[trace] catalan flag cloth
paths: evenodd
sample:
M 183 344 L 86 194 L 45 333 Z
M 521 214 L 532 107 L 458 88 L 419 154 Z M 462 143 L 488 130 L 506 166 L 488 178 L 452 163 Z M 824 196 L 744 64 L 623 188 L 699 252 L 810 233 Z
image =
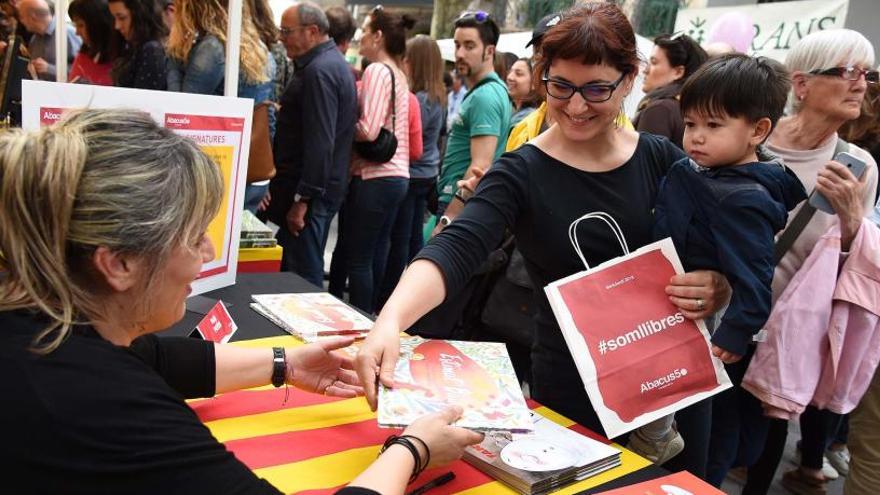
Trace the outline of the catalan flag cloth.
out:
M 332 493 L 351 481 L 375 459 L 384 440 L 400 430 L 378 428 L 375 416 L 363 398 L 342 399 L 307 393 L 291 388 L 285 403 L 285 389 L 268 386 L 217 395 L 213 398 L 190 401 L 190 405 L 216 438 L 253 471 L 285 493 L 311 495 Z M 424 471 L 412 486 L 418 486 L 450 470 L 457 475 L 452 482 L 431 490 L 431 495 L 458 493 L 470 495 L 516 495 L 515 491 L 462 461 L 457 461 L 450 466 Z M 563 495 L 576 493 L 600 485 L 648 466 L 648 461 L 615 444 L 622 452 L 620 466 L 554 492 Z M 529 407 L 561 425 L 607 443 L 604 439 L 568 419 L 530 400 Z M 231 344 L 245 347 L 299 346 L 302 342 L 289 336 L 235 342 Z

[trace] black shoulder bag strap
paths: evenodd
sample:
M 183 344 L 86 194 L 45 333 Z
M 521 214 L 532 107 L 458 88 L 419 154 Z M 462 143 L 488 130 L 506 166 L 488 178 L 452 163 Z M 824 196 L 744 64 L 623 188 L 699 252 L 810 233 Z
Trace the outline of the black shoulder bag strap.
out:
M 791 248 L 795 242 L 812 218 L 817 209 L 809 203 L 809 199 L 807 199 L 792 221 L 780 236 L 775 245 L 774 254 L 774 263 L 778 264 L 779 262 Z M 838 137 L 831 159 L 835 157 L 841 152 L 848 151 L 850 147 L 849 143 Z
M 474 92 L 480 87 L 486 84 L 494 82 L 499 84 L 503 86 L 506 92 L 508 90 L 501 81 L 495 78 L 490 75 L 484 78 L 480 81 L 472 88 L 467 92 L 462 100 L 462 103 Z
M 393 70 L 388 64 L 382 63 L 388 69 L 390 73 L 392 86 L 391 99 L 392 121 L 392 127 L 391 131 L 393 135 L 396 131 L 396 107 L 395 100 L 396 94 L 395 79 L 395 75 Z

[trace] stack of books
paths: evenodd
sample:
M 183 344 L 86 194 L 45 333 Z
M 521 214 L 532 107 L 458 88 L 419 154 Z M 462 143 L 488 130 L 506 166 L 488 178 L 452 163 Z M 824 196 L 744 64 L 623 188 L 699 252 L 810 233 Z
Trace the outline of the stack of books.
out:
M 328 293 L 318 292 L 316 293 L 293 293 L 252 295 L 251 308 L 277 325 L 287 332 L 305 342 L 314 342 L 323 337 L 343 335 L 351 335 L 364 338 L 372 327 L 373 321 Z
M 613 446 L 605 444 L 562 426 L 531 410 L 534 431 L 529 435 L 521 435 L 499 432 L 487 433 L 483 442 L 465 449 L 464 460 L 489 475 L 508 485 L 519 493 L 530 495 L 546 493 L 617 467 L 621 464 L 621 451 Z
M 275 247 L 277 244 L 273 231 L 248 210 L 243 210 L 239 248 L 258 248 Z
M 378 423 L 380 427 L 404 427 L 426 414 L 438 411 L 449 405 L 459 405 L 464 409 L 462 417 L 454 425 L 478 431 L 503 430 L 509 432 L 527 432 L 532 430 L 532 423 L 527 405 L 505 346 L 501 343 L 426 340 L 418 337 L 401 339 L 399 359 L 394 372 L 395 387 L 391 390 L 383 386 L 379 388 Z

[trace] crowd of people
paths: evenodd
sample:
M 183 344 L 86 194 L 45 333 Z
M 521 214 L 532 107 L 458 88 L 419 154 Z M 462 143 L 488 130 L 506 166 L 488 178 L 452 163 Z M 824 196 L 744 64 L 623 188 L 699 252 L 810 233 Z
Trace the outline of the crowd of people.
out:
M 363 395 L 375 410 L 377 381 L 391 387 L 401 331 L 450 339 L 463 326 L 492 326 L 464 306 L 482 306 L 494 282 L 513 275 L 530 294 L 534 305 L 516 341 L 502 331 L 496 338 L 525 348 L 517 369 L 532 398 L 599 433 L 604 432 L 542 288 L 550 283 L 622 255 L 616 235 L 601 224 L 580 224 L 581 253 L 569 246 L 569 227 L 586 213 L 602 211 L 614 218 L 632 250 L 670 236 L 687 272 L 672 278 L 665 292 L 685 317 L 708 322 L 712 354 L 723 362 L 734 387 L 618 438 L 641 455 L 671 470 L 685 469 L 719 487 L 732 468 L 746 468 L 745 494 L 767 493 L 783 454 L 790 417 L 780 413 L 778 395 L 828 373 L 821 362 L 807 370 L 785 368 L 789 353 L 830 353 L 828 339 L 806 337 L 821 304 L 845 323 L 834 343 L 849 357 L 846 385 L 828 387 L 833 401 L 807 400 L 800 409 L 800 465 L 782 477 L 792 493 L 825 493 L 827 480 L 844 474 L 847 495 L 877 493 L 880 469 L 880 242 L 877 159 L 880 152 L 880 88 L 873 44 L 857 31 L 841 29 L 813 32 L 793 45 L 784 63 L 699 44 L 683 33 L 658 36 L 651 54 L 639 54 L 631 22 L 613 2 L 589 2 L 542 18 L 533 30 L 530 59 L 497 51 L 500 28 L 486 11 L 464 11 L 454 22 L 455 69 L 447 71 L 436 41 L 425 35 L 409 36 L 416 20 L 377 5 L 359 25 L 345 7 L 322 8 L 306 1 L 287 8 L 276 27 L 268 0 L 246 0 L 243 5 L 238 96 L 269 104 L 276 177 L 248 185 L 245 206 L 277 225 L 283 267 L 377 318 L 354 360 L 332 352 L 353 342 L 342 337 L 297 348 L 245 349 L 153 335 L 181 319 L 190 284 L 214 251 L 203 232 L 218 208 L 223 183 L 216 168 L 194 143 L 159 127 L 147 114 L 114 110 L 74 111 L 54 127 L 0 134 L 0 322 L 0 388 L 15 400 L 0 417 L 17 425 L 0 460 L 46 490 L 82 493 L 176 490 L 275 493 L 216 441 L 183 400 L 272 383 L 345 398 Z M 216 95 L 224 94 L 227 6 L 224 0 L 71 0 L 68 57 L 70 82 Z M 450 425 L 462 411 L 454 408 L 424 417 L 387 442 L 380 457 L 342 493 L 402 493 L 412 475 L 452 460 L 483 436 Z M 55 15 L 47 0 L 5 0 L 2 11 L 15 20 L 0 27 L 25 37 L 34 75 L 55 81 Z M 798 342 L 777 343 L 763 331 L 771 322 L 797 322 Z M 809 309 L 790 302 L 804 296 L 804 280 L 817 281 L 828 298 Z M 642 70 L 645 96 L 631 120 L 621 109 Z M 339 229 L 330 267 L 323 262 L 334 217 Z M 866 165 L 858 176 L 837 159 L 841 151 Z M 825 196 L 832 213 L 807 206 L 810 193 Z M 356 68 L 344 57 L 354 40 L 365 63 Z M 517 262 L 492 263 L 499 251 Z M 852 350 L 854 336 L 871 345 Z

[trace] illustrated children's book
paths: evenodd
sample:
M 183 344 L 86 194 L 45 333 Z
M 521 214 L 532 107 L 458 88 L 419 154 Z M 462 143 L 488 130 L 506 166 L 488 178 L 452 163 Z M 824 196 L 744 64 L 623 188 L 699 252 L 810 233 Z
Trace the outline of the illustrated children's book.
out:
M 286 294 L 265 294 L 252 296 L 252 308 L 278 325 L 286 331 L 306 341 L 310 342 L 319 337 L 333 335 L 365 335 L 372 328 L 373 322 L 368 318 L 338 299 L 328 293 L 290 293 Z
M 392 390 L 381 386 L 379 393 L 378 422 L 381 427 L 405 427 L 423 415 L 444 409 L 447 405 L 459 405 L 464 408 L 463 416 L 454 425 L 480 431 L 501 430 L 516 432 L 532 431 L 533 427 L 529 412 L 505 345 L 500 343 L 412 339 L 401 340 L 400 355 L 394 374 L 395 386 Z

